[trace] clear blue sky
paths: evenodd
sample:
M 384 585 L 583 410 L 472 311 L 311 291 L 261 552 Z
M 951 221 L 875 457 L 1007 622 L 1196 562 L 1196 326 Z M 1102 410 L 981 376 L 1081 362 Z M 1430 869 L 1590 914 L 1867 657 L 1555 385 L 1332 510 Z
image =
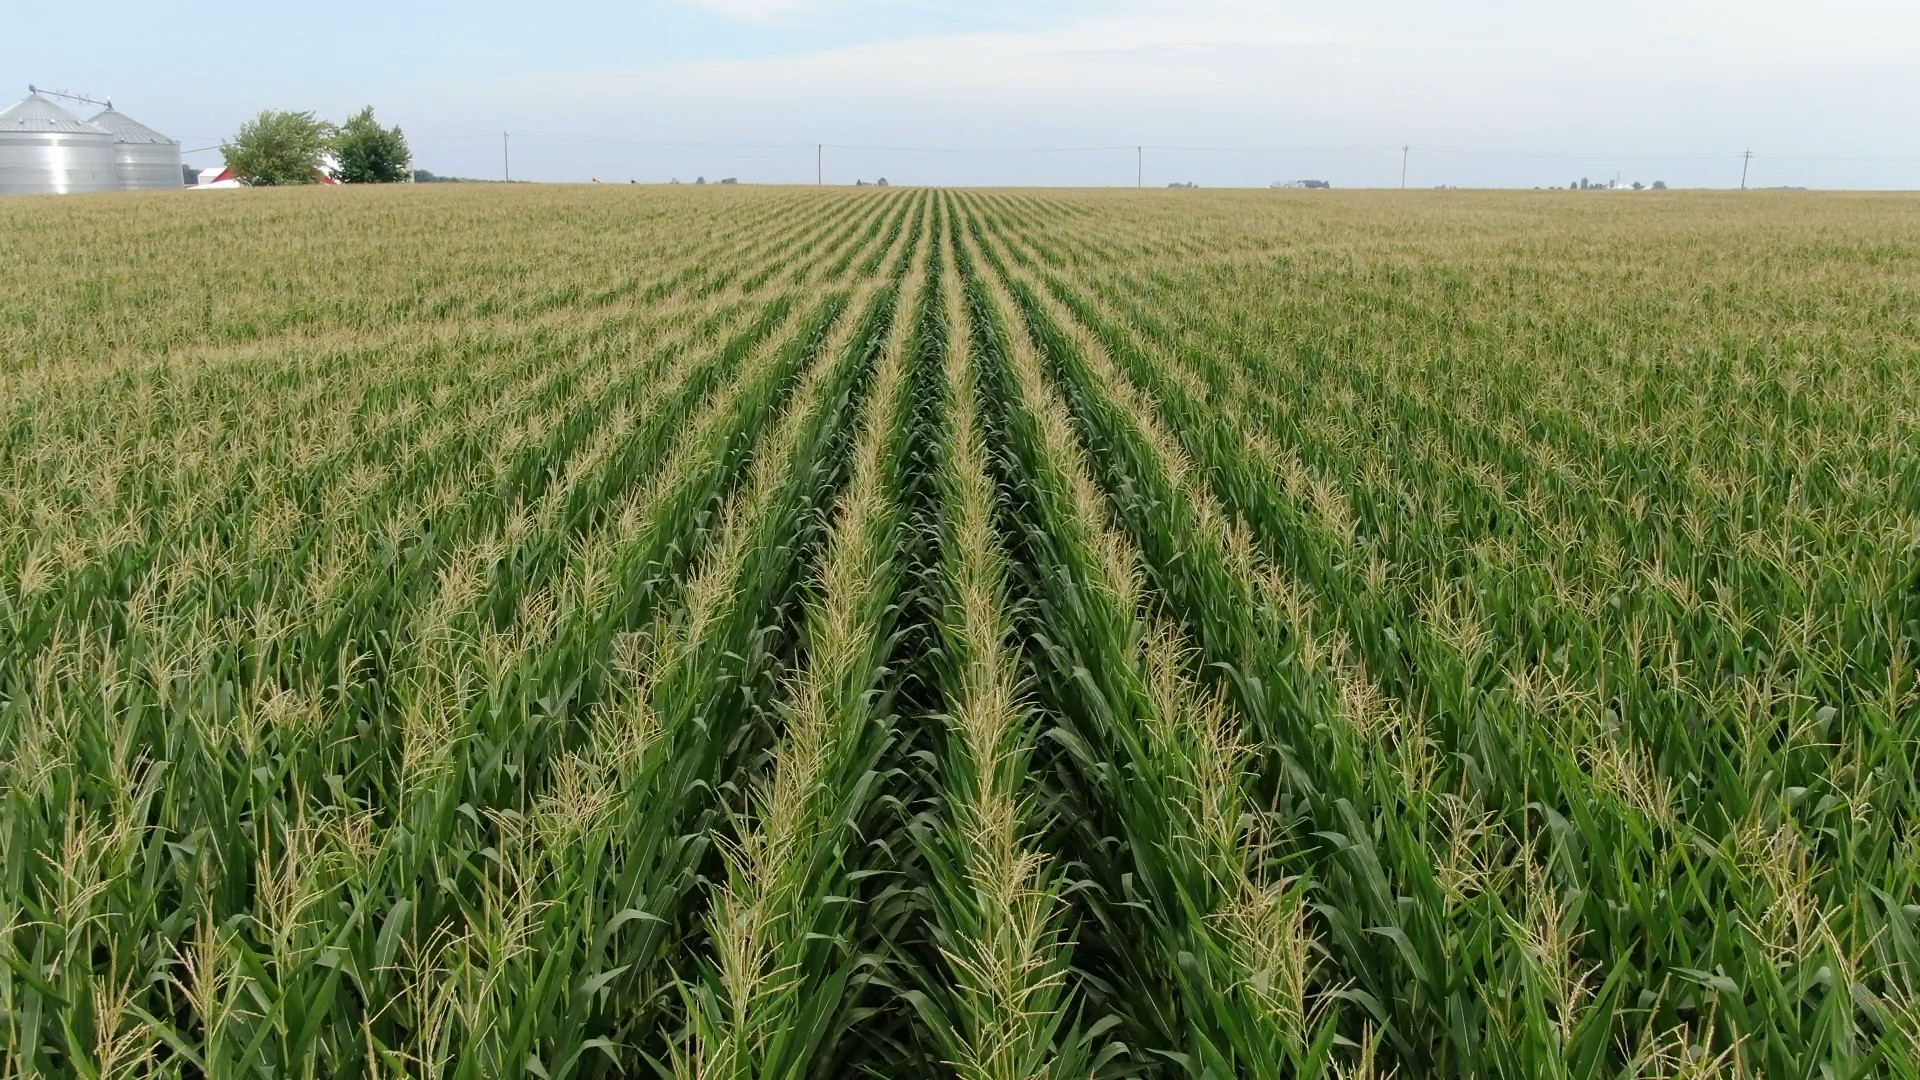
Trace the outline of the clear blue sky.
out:
M 1044 148 L 1070 146 L 1290 147 L 1257 153 L 1149 151 L 1147 183 L 1194 179 L 1207 187 L 1316 176 L 1343 186 L 1398 184 L 1398 150 L 1302 151 L 1303 147 L 1424 147 L 1515 152 L 1498 155 L 1414 151 L 1410 183 L 1559 187 L 1585 175 L 1723 187 L 1739 182 L 1739 151 L 1754 148 L 1753 184 L 1920 188 L 1920 5 L 1892 0 L 1560 0 L 1501 0 L 1251 3 L 1241 0 L 1059 0 L 1049 3 L 841 0 L 588 0 L 543 4 L 494 0 L 256 5 L 109 0 L 88 7 L 24 3 L 0 16 L 0 98 L 23 92 L 27 82 L 112 96 L 126 112 L 197 147 L 212 145 L 260 107 L 312 109 L 337 120 L 367 102 L 413 137 L 419 166 L 447 173 L 498 176 L 501 130 L 513 130 L 514 175 L 527 179 L 624 181 L 735 175 L 746 181 L 812 182 L 813 150 L 646 147 L 643 142 Z M 828 152 L 829 182 L 882 176 L 904 183 L 1132 184 L 1133 154 L 940 154 L 839 150 Z

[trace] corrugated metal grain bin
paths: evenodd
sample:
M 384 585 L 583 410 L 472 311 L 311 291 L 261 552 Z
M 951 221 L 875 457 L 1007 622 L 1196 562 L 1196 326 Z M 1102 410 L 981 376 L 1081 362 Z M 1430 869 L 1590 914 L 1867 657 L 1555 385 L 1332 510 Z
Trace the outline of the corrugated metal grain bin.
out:
M 0 113 L 0 194 L 34 194 L 91 192 L 119 190 L 120 182 L 112 136 L 102 128 L 82 120 L 35 93 Z
M 127 190 L 179 189 L 184 186 L 180 143 L 109 107 L 88 121 L 106 131 L 112 136 L 120 188 Z

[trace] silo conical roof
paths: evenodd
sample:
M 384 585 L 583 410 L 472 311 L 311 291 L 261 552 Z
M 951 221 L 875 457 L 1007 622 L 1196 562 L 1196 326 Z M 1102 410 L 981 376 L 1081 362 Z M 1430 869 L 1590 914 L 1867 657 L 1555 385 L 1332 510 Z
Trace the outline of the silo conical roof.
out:
M 12 132 L 97 135 L 107 133 L 101 127 L 80 119 L 54 103 L 35 93 L 0 112 L 0 132 Z
M 171 144 L 178 142 L 111 107 L 90 118 L 88 122 L 107 131 L 117 144 L 138 144 L 161 145 Z

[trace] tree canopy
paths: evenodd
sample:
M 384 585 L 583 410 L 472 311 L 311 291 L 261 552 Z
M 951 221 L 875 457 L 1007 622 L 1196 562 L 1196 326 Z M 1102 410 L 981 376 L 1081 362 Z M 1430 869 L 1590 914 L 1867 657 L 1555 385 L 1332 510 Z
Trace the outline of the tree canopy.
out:
M 342 125 L 334 141 L 334 150 L 338 163 L 336 177 L 344 183 L 390 183 L 404 181 L 407 177 L 411 162 L 410 150 L 399 127 L 383 128 L 376 121 L 373 108 L 369 105 Z
M 266 109 L 242 125 L 231 140 L 222 144 L 221 150 L 228 168 L 244 183 L 257 186 L 313 184 L 336 130 L 331 123 L 316 118 L 311 111 L 286 111 Z

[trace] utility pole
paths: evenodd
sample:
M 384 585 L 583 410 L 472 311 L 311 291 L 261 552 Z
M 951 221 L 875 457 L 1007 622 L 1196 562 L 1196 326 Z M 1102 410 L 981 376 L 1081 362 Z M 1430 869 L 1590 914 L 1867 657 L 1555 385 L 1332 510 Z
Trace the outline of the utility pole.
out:
M 1400 186 L 1403 191 L 1406 188 L 1407 180 L 1407 168 L 1410 145 L 1403 143 L 1403 156 L 1401 182 Z
M 502 137 L 503 159 L 503 176 L 506 181 L 511 181 L 510 163 L 509 136 L 507 132 L 503 130 Z
M 816 182 L 817 186 L 823 186 L 823 166 L 824 148 L 823 144 L 817 144 L 816 151 Z
M 1136 145 L 1136 161 L 1137 169 L 1136 188 L 1143 188 L 1143 147 Z
M 1748 169 L 1753 153 L 1750 149 L 1743 152 L 1743 165 L 1741 183 L 1740 187 L 1742 191 L 1747 189 Z

